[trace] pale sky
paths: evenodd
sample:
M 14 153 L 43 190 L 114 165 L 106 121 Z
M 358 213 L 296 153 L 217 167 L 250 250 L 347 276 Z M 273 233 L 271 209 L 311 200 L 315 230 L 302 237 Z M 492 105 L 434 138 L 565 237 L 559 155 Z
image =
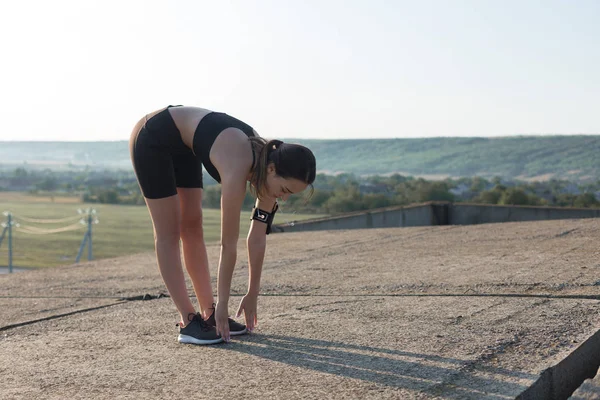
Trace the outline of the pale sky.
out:
M 262 136 L 270 138 L 397 138 L 447 136 L 508 136 L 518 134 L 600 134 L 600 1 L 594 0 L 463 0 L 396 0 L 270 0 L 102 0 L 0 1 L 0 140 L 127 140 L 136 121 L 145 114 L 169 104 L 194 105 L 228 113 L 252 125 Z

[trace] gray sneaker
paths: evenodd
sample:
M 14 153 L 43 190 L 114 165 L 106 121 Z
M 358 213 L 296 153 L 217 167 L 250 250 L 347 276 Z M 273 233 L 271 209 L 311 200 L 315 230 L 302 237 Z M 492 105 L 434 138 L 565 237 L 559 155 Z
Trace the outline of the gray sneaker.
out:
M 190 314 L 188 317 L 189 321 L 187 325 L 179 330 L 178 342 L 183 343 L 201 345 L 214 344 L 222 342 L 223 340 L 219 334 L 217 336 L 216 329 L 205 322 L 199 313 L 195 314 Z M 177 326 L 181 326 L 178 323 Z
M 234 336 L 246 334 L 248 332 L 245 325 L 237 322 L 231 318 L 228 318 L 228 323 L 231 336 Z M 213 311 L 210 317 L 205 321 L 208 325 L 216 329 L 215 310 L 215 305 L 214 303 L 212 309 Z

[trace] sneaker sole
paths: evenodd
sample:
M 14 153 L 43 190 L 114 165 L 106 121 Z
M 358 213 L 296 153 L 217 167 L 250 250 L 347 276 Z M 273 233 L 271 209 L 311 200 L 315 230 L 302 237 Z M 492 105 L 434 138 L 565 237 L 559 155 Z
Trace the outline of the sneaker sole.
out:
M 248 332 L 247 329 L 245 329 L 241 331 L 230 331 L 230 335 L 233 336 L 243 335 L 244 334 Z
M 179 334 L 178 338 L 178 342 L 180 343 L 191 344 L 202 345 L 215 344 L 223 342 L 222 338 L 206 340 L 206 339 L 203 340 L 199 339 L 186 335 Z

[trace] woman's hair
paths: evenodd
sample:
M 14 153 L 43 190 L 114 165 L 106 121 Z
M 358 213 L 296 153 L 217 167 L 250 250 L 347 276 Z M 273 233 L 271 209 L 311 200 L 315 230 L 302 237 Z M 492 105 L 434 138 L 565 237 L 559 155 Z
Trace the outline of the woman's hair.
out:
M 315 190 L 312 186 L 316 175 L 316 161 L 314 155 L 311 150 L 304 146 L 297 144 L 285 143 L 279 140 L 269 140 L 259 137 L 249 137 L 253 150 L 257 156 L 251 174 L 251 184 L 250 189 L 251 193 L 260 199 L 265 196 L 266 187 L 267 169 L 269 164 L 273 163 L 277 175 L 285 179 L 296 179 L 307 184 L 311 187 L 310 195 Z

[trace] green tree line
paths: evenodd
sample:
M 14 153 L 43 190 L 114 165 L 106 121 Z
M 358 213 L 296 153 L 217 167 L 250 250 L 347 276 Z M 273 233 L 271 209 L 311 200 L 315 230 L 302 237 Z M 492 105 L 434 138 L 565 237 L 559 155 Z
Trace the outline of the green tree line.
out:
M 307 213 L 332 214 L 433 201 L 463 202 L 489 204 L 576 207 L 600 207 L 600 180 L 592 183 L 577 183 L 566 180 L 555 180 L 532 182 L 512 181 L 499 178 L 467 177 L 458 179 L 430 180 L 399 174 L 363 177 L 352 174 L 340 174 L 336 175 L 318 174 L 312 189 L 298 195 L 291 196 L 282 206 L 285 210 Z M 1 176 L 5 179 L 28 183 L 31 193 L 55 191 L 81 196 L 83 202 L 96 203 L 144 205 L 144 200 L 133 173 L 108 171 L 90 171 L 86 173 L 68 174 L 50 171 L 30 172 L 22 168 L 18 168 Z M 209 176 L 205 176 L 205 189 L 203 195 L 203 207 L 220 208 L 220 187 Z M 255 199 L 247 192 L 243 207 L 248 210 L 253 206 Z
M 487 180 L 481 177 L 434 181 L 404 176 L 398 174 L 387 177 L 376 176 L 360 179 L 351 174 L 333 175 L 318 174 L 314 187 L 299 195 L 293 195 L 281 205 L 285 210 L 306 213 L 334 214 L 392 206 L 405 205 L 433 201 L 465 202 L 486 204 L 574 207 L 584 208 L 600 207 L 600 202 L 597 197 L 600 193 L 600 180 L 594 184 L 576 185 L 568 181 L 554 181 L 529 183 L 519 182 L 504 182 L 500 179 Z M 137 186 L 131 186 L 131 195 L 121 196 L 113 189 L 101 189 L 94 191 L 95 201 L 116 203 L 137 204 L 145 204 Z M 208 185 L 203 192 L 203 207 L 220 208 L 220 185 Z M 251 209 L 255 200 L 248 192 L 244 201 L 244 209 Z M 92 197 L 83 200 L 94 201 Z

